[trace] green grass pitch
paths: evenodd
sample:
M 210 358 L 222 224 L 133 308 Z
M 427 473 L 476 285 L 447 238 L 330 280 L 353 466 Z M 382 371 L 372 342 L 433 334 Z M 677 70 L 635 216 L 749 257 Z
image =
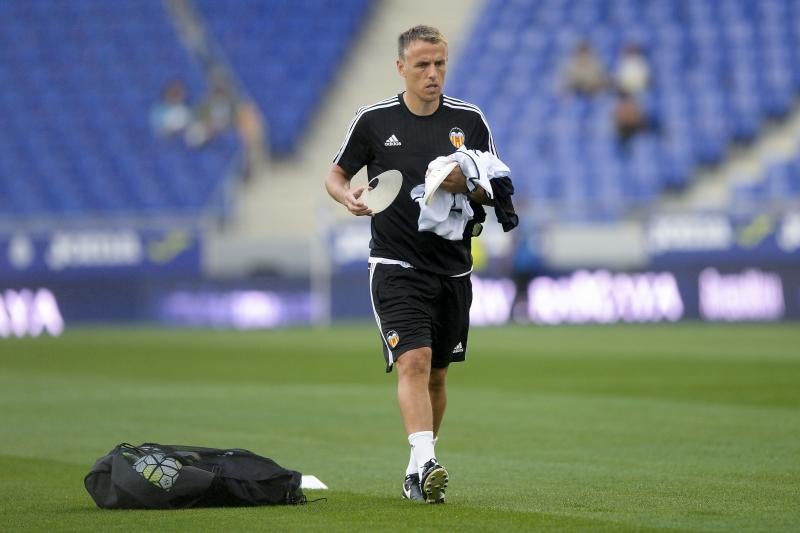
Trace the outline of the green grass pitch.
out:
M 717 326 L 690 324 L 662 326 L 473 328 L 467 363 L 453 366 L 449 377 L 450 403 L 436 452 L 452 476 L 445 506 L 414 505 L 399 498 L 408 449 L 395 402 L 395 375 L 384 375 L 377 334 L 371 325 L 256 332 L 179 331 L 144 329 L 75 329 L 58 338 L 0 340 L 0 514 L 3 531 L 223 531 L 800 531 L 800 328 L 797 324 Z M 332 490 L 309 492 L 310 498 L 326 496 L 328 500 L 304 506 L 168 511 L 104 511 L 96 508 L 81 482 L 94 460 L 122 441 L 247 448 L 326 482 Z

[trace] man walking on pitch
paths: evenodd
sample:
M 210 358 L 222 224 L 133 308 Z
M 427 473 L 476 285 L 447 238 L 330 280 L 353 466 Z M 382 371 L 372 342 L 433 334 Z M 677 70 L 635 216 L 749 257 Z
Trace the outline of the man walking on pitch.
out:
M 391 206 L 372 217 L 372 238 L 370 244 L 370 289 L 374 313 L 382 338 L 387 373 L 397 366 L 399 406 L 411 449 L 402 495 L 408 499 L 444 503 L 449 472 L 437 460 L 434 448 L 447 404 L 446 377 L 449 363 L 465 360 L 472 293 L 470 274 L 472 269 L 471 240 L 475 223 L 468 223 L 461 239 L 448 240 L 431 231 L 418 231 L 419 205 L 415 199 L 421 198 L 428 164 L 437 157 L 451 154 L 461 146 L 495 154 L 495 146 L 485 118 L 477 106 L 442 94 L 448 59 L 447 41 L 437 29 L 427 26 L 416 26 L 399 35 L 396 67 L 405 84 L 405 91 L 380 102 L 360 108 L 353 119 L 326 179 L 327 192 L 354 215 L 373 215 L 368 206 L 359 199 L 365 188 L 350 189 L 350 179 L 366 164 L 369 178 L 395 168 L 403 174 L 403 185 Z M 481 187 L 469 188 L 461 169 L 457 165 L 440 186 L 446 192 L 468 194 L 470 202 L 489 203 Z

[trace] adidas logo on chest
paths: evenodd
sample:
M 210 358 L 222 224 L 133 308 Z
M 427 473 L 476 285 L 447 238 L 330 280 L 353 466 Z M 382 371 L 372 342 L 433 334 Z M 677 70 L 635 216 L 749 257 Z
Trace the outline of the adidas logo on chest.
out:
M 401 141 L 397 138 L 395 134 L 392 134 L 384 143 L 385 146 L 400 146 L 402 145 Z

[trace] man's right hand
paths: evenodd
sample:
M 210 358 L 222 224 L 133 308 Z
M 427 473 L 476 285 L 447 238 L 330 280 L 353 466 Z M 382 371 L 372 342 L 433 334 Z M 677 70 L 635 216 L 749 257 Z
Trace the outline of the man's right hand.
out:
M 359 199 L 368 186 L 364 185 L 355 189 L 347 189 L 343 196 L 343 203 L 350 213 L 357 216 L 372 215 L 371 209 Z
M 342 168 L 334 164 L 329 171 L 325 181 L 326 190 L 332 198 L 346 207 L 350 213 L 357 216 L 372 215 L 371 209 L 360 199 L 367 186 L 350 189 L 350 182 L 351 176 Z

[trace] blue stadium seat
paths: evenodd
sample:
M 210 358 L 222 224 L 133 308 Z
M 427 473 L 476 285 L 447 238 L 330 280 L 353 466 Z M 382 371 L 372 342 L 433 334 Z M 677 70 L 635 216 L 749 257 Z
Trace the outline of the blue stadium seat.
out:
M 155 138 L 149 124 L 149 108 L 157 101 L 164 84 L 172 79 L 183 79 L 193 97 L 198 98 L 205 91 L 203 75 L 182 46 L 161 1 L 155 0 L 108 2 L 104 0 L 73 0 L 69 2 L 29 0 L 0 3 L 0 114 L 3 118 L 3 132 L 0 138 L 0 178 L 4 194 L 0 206 L 0 215 L 10 216 L 47 214 L 68 215 L 120 213 L 198 213 L 210 202 L 237 149 L 237 141 L 231 135 L 223 135 L 199 151 L 187 150 L 179 141 Z M 179 164 L 166 167 L 148 164 L 166 153 L 172 153 Z
M 583 208 L 587 217 L 648 205 L 663 191 L 679 189 L 689 184 L 697 166 L 718 164 L 727 154 L 730 144 L 752 142 L 758 135 L 765 120 L 786 117 L 800 91 L 800 0 L 740 1 L 693 0 L 688 2 L 623 0 L 517 0 L 513 1 L 487 1 L 450 76 L 448 92 L 482 105 L 496 133 L 500 154 L 510 154 L 512 164 L 536 163 L 542 170 L 526 174 L 527 180 L 543 179 L 543 184 L 529 183 L 519 189 L 534 199 L 545 197 L 557 206 L 561 202 L 572 215 Z M 636 150 L 607 149 L 618 145 L 612 121 L 613 97 L 605 96 L 582 100 L 565 97 L 559 83 L 561 70 L 576 43 L 587 38 L 608 70 L 615 68 L 621 48 L 631 41 L 641 44 L 650 62 L 653 84 L 640 99 L 652 125 L 645 157 Z M 588 183 L 599 188 L 598 194 L 583 195 L 577 186 L 582 184 L 575 160 L 602 178 Z M 738 193 L 743 199 L 759 194 L 758 188 Z M 613 210 L 600 205 L 613 206 L 621 199 L 622 204 Z M 510 101 L 518 111 L 509 113 Z
M 197 0 L 195 4 L 203 16 L 206 23 L 230 60 L 238 77 L 263 111 L 268 124 L 271 149 L 275 154 L 290 154 L 295 150 L 324 94 L 335 75 L 335 69 L 358 34 L 358 29 L 369 12 L 370 0 L 343 0 L 336 2 L 325 2 L 317 0 L 278 1 L 250 0 L 223 2 L 216 0 Z
M 763 180 L 763 190 L 765 194 L 765 199 L 774 202 L 783 202 L 788 200 L 800 198 L 800 156 L 791 159 L 774 162 L 768 165 Z

